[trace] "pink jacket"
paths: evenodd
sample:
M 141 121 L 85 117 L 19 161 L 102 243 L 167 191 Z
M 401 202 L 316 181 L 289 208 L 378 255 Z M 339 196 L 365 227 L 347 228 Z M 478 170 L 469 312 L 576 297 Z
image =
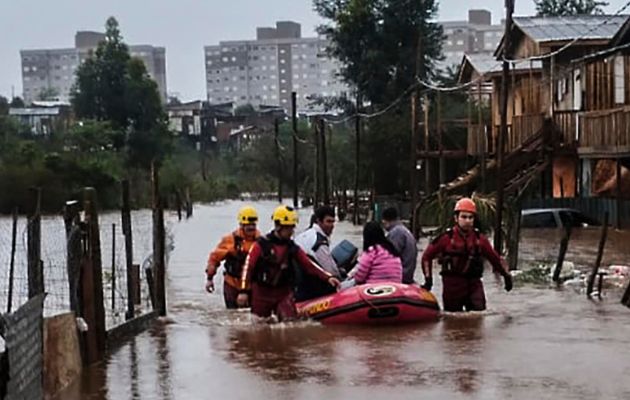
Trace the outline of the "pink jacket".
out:
M 393 255 L 379 245 L 375 245 L 362 253 L 358 260 L 358 266 L 354 278 L 357 284 L 381 282 L 389 282 L 402 283 L 402 264 L 400 258 Z

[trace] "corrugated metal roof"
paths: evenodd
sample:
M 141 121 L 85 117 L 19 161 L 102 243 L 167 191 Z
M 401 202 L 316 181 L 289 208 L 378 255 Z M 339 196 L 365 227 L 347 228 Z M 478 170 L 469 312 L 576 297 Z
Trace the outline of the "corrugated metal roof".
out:
M 540 42 L 574 40 L 572 39 L 581 38 L 585 40 L 610 39 L 614 36 L 628 18 L 628 15 L 584 15 L 582 16 L 554 17 L 514 17 L 514 23 L 530 37 L 534 40 Z
M 502 71 L 502 62 L 498 61 L 491 53 L 473 53 L 465 55 L 465 60 L 467 60 L 477 72 L 484 75 L 489 73 L 493 73 Z M 534 70 L 542 68 L 542 62 L 538 60 L 530 64 L 530 61 L 520 62 L 516 62 L 514 70 L 518 71 L 521 70 L 527 70 L 533 68 Z

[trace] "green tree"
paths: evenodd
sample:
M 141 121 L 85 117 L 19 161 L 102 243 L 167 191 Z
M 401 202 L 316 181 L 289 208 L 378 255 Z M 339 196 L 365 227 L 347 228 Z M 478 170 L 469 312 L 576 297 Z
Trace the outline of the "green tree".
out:
M 252 104 L 245 104 L 244 105 L 238 106 L 234 111 L 234 115 L 239 116 L 251 116 L 256 114 L 256 111 Z
M 329 22 L 318 27 L 318 32 L 330 39 L 329 54 L 343 63 L 340 74 L 344 81 L 354 87 L 369 101 L 374 105 L 384 104 L 398 97 L 415 82 L 417 53 L 419 39 L 422 50 L 420 59 L 422 70 L 420 78 L 424 79 L 431 76 L 435 62 L 440 59 L 443 34 L 441 26 L 436 23 L 438 0 L 314 0 L 314 7 L 318 14 Z
M 77 71 L 77 79 L 71 93 L 71 101 L 76 115 L 80 118 L 109 122 L 111 129 L 124 132 L 125 140 L 119 140 L 122 136 L 118 134 L 112 143 L 116 148 L 125 147 L 128 165 L 148 169 L 152 161 L 161 161 L 170 149 L 170 135 L 167 129 L 166 118 L 156 83 L 150 77 L 143 62 L 139 59 L 130 57 L 128 46 L 124 43 L 116 18 L 110 17 L 106 23 L 106 40 L 100 43 L 95 53 L 82 64 Z
M 609 4 L 608 2 L 593 0 L 534 0 L 538 17 L 539 16 L 569 16 L 589 14 L 603 14 L 603 8 Z
M 0 96 L 0 116 L 2 116 L 7 115 L 10 107 L 8 99 L 2 96 Z
M 55 88 L 50 87 L 42 89 L 37 96 L 37 100 L 44 101 L 52 100 L 56 99 L 59 95 L 59 91 Z
M 11 100 L 10 107 L 15 108 L 21 108 L 25 107 L 25 104 L 22 98 L 18 96 L 16 96 Z

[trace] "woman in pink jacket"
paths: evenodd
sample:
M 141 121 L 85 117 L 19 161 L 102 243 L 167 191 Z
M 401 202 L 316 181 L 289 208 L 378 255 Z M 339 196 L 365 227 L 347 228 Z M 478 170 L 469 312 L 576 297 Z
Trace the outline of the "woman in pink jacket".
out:
M 391 242 L 386 238 L 383 230 L 379 223 L 375 222 L 370 222 L 365 225 L 363 232 L 363 252 L 358 261 L 358 265 L 353 277 L 357 285 L 358 284 L 381 282 L 389 282 L 402 283 L 402 265 L 399 253 Z

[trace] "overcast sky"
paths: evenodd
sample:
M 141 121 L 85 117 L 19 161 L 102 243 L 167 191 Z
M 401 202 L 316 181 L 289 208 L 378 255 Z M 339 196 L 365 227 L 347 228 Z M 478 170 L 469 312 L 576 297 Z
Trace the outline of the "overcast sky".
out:
M 313 35 L 315 26 L 321 21 L 312 9 L 312 0 L 106 0 L 102 1 L 86 0 L 0 0 L 0 95 L 10 96 L 13 87 L 17 96 L 22 94 L 19 49 L 73 47 L 74 35 L 77 30 L 102 30 L 106 19 L 114 15 L 119 21 L 124 38 L 128 44 L 148 44 L 166 47 L 167 61 L 167 85 L 169 93 L 176 94 L 185 100 L 205 98 L 203 46 L 217 44 L 222 40 L 254 39 L 256 26 L 273 26 L 277 20 L 291 20 L 301 23 L 303 36 Z M 493 22 L 498 23 L 504 14 L 504 0 L 440 0 L 439 20 L 466 20 L 468 8 L 485 8 L 493 13 Z M 516 0 L 516 15 L 531 15 L 534 11 L 533 0 Z M 614 14 L 627 0 L 609 0 L 607 11 Z

